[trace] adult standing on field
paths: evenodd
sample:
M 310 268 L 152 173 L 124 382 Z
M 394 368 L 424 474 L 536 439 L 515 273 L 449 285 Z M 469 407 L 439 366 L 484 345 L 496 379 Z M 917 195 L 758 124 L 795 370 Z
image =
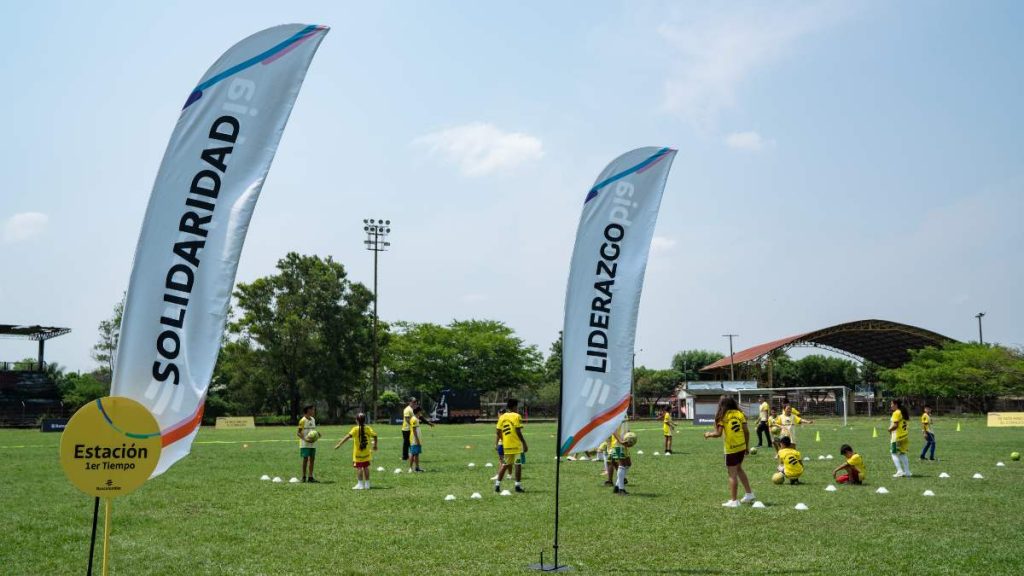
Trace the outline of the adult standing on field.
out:
M 770 406 L 763 395 L 758 399 L 760 400 L 758 425 L 756 429 L 758 440 L 758 446 L 759 448 L 763 446 L 762 439 L 762 433 L 766 439 L 767 437 L 767 444 L 772 447 L 773 443 L 768 422 Z
M 403 441 L 402 454 L 402 460 L 406 462 L 409 458 L 410 440 L 410 420 L 418 413 L 422 414 L 422 409 L 415 397 L 410 397 L 406 406 L 403 411 L 402 430 Z M 435 425 L 427 418 L 420 417 L 420 423 L 425 423 L 432 427 Z

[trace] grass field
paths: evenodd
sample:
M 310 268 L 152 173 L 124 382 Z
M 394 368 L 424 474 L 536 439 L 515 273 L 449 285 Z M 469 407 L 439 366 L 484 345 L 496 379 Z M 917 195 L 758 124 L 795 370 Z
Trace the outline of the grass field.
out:
M 810 458 L 802 486 L 775 486 L 769 479 L 774 467 L 770 449 L 748 457 L 745 467 L 766 509 L 723 509 L 727 491 L 721 440 L 702 440 L 700 429 L 681 423 L 672 457 L 652 456 L 662 448 L 660 426 L 650 422 L 633 424 L 640 438 L 630 473 L 630 496 L 614 496 L 603 486 L 598 462 L 562 463 L 560 560 L 582 573 L 653 574 L 1023 574 L 1024 563 L 1024 463 L 1009 461 L 1010 451 L 1024 451 L 1024 429 L 987 429 L 982 419 L 965 419 L 960 433 L 954 420 L 936 418 L 937 463 L 923 463 L 912 453 L 913 479 L 893 479 L 883 418 L 852 420 L 848 429 L 826 420 L 801 429 L 799 449 Z M 424 430 L 423 474 L 392 473 L 400 463 L 401 434 L 396 426 L 380 426 L 381 446 L 374 463 L 374 489 L 355 492 L 350 444 L 337 451 L 330 449 L 344 428 L 324 426 L 317 464 L 319 485 L 260 482 L 260 475 L 299 476 L 299 461 L 292 428 L 263 428 L 247 431 L 202 430 L 189 457 L 133 494 L 114 501 L 110 573 L 125 575 L 156 574 L 491 574 L 525 573 L 543 549 L 550 563 L 554 512 L 554 424 L 527 424 L 525 431 L 531 447 L 524 473 L 525 493 L 502 498 L 493 492 L 493 428 L 488 425 L 440 426 Z M 0 432 L 0 476 L 6 481 L 0 496 L 5 525 L 0 542 L 0 575 L 85 573 L 93 500 L 70 487 L 56 457 L 59 434 L 4 430 Z M 868 467 L 868 485 L 825 492 L 835 460 L 817 461 L 819 455 L 837 452 L 845 441 L 863 454 Z M 914 433 L 910 449 L 920 450 L 922 440 Z M 889 488 L 889 495 L 874 494 L 879 485 Z M 800 501 L 809 506 L 807 512 L 792 509 Z M 471 492 L 481 492 L 483 500 L 469 499 Z M 978 471 L 985 479 L 970 479 Z

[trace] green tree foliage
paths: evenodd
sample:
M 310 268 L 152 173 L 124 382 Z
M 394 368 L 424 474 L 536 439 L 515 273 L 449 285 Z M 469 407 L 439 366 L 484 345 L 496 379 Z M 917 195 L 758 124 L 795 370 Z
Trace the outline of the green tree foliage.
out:
M 93 373 L 67 373 L 62 376 L 58 383 L 66 411 L 73 412 L 83 405 L 109 394 L 110 384 L 101 380 L 100 376 L 106 375 L 99 370 Z
M 649 400 L 651 406 L 656 406 L 658 401 L 664 398 L 670 397 L 674 394 L 676 387 L 681 383 L 680 373 L 674 369 L 655 370 L 644 367 L 638 367 L 633 370 L 633 392 L 637 402 Z
M 99 323 L 99 339 L 92 349 L 92 356 L 100 365 L 98 377 L 109 384 L 112 378 L 120 334 L 120 329 L 124 308 L 124 296 L 121 301 L 115 304 L 111 317 Z
M 671 368 L 678 373 L 678 377 L 685 381 L 695 381 L 701 379 L 700 369 L 717 361 L 723 358 L 723 354 L 714 351 L 702 350 L 685 350 L 675 354 L 672 359 Z
M 278 273 L 247 283 L 238 283 L 234 294 L 239 315 L 228 327 L 234 342 L 224 346 L 225 357 L 218 373 L 232 394 L 238 396 L 239 401 L 252 407 L 275 408 L 284 405 L 293 421 L 297 420 L 302 403 L 313 400 L 327 401 L 332 418 L 339 417 L 342 406 L 354 397 L 372 357 L 371 312 L 372 293 L 362 284 L 350 282 L 343 266 L 329 257 L 307 256 L 291 252 L 277 262 Z
M 862 381 L 856 363 L 848 359 L 821 355 L 810 355 L 792 363 L 795 370 L 794 378 L 797 386 L 809 387 L 842 386 L 853 388 Z
M 380 394 L 378 401 L 378 405 L 385 414 L 394 414 L 403 403 L 401 399 L 397 393 L 390 390 L 386 390 Z
M 1024 394 L 1024 355 L 1021 350 L 973 343 L 948 343 L 941 348 L 928 347 L 911 352 L 911 360 L 900 368 L 883 371 L 880 378 L 884 386 L 899 395 L 926 396 L 967 400 L 986 400 L 996 396 Z
M 416 390 L 428 395 L 434 395 L 446 388 L 475 389 L 482 393 L 496 390 L 536 386 L 541 381 L 543 372 L 540 354 L 534 346 L 528 346 L 501 322 L 488 320 L 454 321 L 446 326 L 427 323 L 399 323 L 385 350 L 384 361 L 394 383 L 408 391 Z

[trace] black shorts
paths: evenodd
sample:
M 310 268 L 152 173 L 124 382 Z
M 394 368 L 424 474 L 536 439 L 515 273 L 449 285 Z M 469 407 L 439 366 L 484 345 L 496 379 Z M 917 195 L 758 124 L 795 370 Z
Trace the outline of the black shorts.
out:
M 745 456 L 745 451 L 739 451 L 729 454 L 725 454 L 725 462 L 727 467 L 736 466 L 740 465 L 743 461 Z

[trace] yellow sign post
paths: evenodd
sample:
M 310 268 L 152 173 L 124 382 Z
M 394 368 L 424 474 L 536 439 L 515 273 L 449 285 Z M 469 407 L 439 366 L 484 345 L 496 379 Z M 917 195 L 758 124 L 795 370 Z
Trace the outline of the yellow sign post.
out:
M 79 490 L 97 498 L 104 498 L 105 508 L 103 559 L 102 574 L 107 575 L 111 511 L 111 502 L 114 497 L 123 496 L 139 488 L 150 476 L 158 463 L 162 446 L 159 424 L 150 412 L 136 400 L 120 397 L 105 397 L 85 405 L 74 414 L 65 428 L 60 441 L 60 462 L 67 477 Z M 96 517 L 94 513 L 93 542 L 95 538 Z M 90 548 L 89 570 L 91 574 L 92 553 Z

